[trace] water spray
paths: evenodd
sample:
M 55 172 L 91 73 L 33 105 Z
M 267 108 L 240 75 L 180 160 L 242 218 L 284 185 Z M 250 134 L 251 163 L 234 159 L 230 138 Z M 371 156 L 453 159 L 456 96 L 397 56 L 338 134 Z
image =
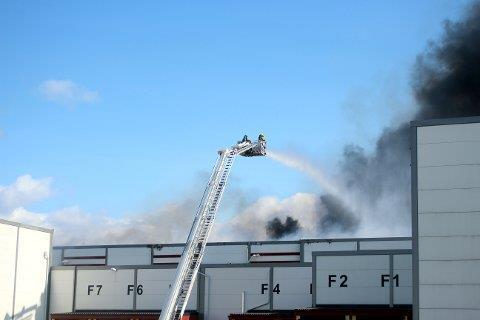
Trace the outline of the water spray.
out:
M 267 151 L 266 156 L 288 167 L 292 168 L 305 174 L 319 184 L 325 192 L 341 200 L 347 208 L 353 211 L 358 211 L 359 207 L 348 195 L 348 193 L 340 186 L 333 181 L 320 169 L 304 159 L 294 155 L 282 153 L 277 151 L 272 151 L 271 149 Z

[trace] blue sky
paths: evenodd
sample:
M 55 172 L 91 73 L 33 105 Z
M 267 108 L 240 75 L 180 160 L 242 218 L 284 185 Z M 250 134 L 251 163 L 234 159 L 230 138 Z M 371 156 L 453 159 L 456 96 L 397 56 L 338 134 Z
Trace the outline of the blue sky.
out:
M 0 186 L 10 185 L 21 175 L 30 174 L 35 180 L 51 176 L 53 195 L 30 205 L 30 209 L 45 212 L 75 205 L 89 212 L 100 212 L 113 216 L 133 213 L 204 187 L 202 177 L 214 164 L 217 149 L 230 145 L 246 133 L 254 136 L 263 131 L 271 148 L 299 153 L 325 169 L 334 170 L 344 145 L 353 142 L 370 149 L 382 127 L 411 110 L 409 83 L 416 55 L 424 50 L 428 41 L 440 36 L 444 18 L 456 19 L 461 13 L 466 2 L 452 1 L 235 1 L 170 2 L 68 1 L 3 1 L 0 5 Z M 234 168 L 232 184 L 256 196 L 269 195 L 284 197 L 300 191 L 315 192 L 319 189 L 303 176 L 266 159 L 240 159 Z

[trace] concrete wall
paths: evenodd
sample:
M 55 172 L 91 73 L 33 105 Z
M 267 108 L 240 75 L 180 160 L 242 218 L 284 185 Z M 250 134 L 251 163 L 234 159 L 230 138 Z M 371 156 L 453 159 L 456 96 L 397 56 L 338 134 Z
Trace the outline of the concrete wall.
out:
M 14 320 L 29 319 L 42 320 L 46 319 L 47 284 L 50 261 L 52 231 L 44 229 L 27 226 L 3 220 L 0 220 L 0 319 L 5 320 Z
M 416 240 L 415 257 L 415 281 L 418 285 L 418 289 L 415 293 L 415 317 L 422 320 L 440 320 L 453 319 L 472 320 L 480 318 L 480 123 L 480 119 L 465 119 L 468 123 L 459 123 L 455 120 L 444 122 L 449 124 L 427 125 L 421 124 L 413 127 L 414 141 L 416 148 L 412 158 L 413 170 L 413 233 Z

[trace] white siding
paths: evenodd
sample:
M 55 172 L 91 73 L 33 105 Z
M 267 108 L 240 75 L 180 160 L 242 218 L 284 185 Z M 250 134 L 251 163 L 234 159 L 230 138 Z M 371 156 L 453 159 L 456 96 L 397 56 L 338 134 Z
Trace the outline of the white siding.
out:
M 153 255 L 153 263 L 156 264 L 169 264 L 178 263 L 180 260 L 182 252 L 183 252 L 184 246 L 167 246 L 159 248 L 154 248 Z
M 412 244 L 411 240 L 401 240 L 393 241 L 387 240 L 383 240 L 381 241 L 361 241 L 360 244 L 360 250 L 383 250 L 404 249 L 410 249 L 412 248 Z
M 464 308 L 469 309 L 477 309 L 480 315 L 480 306 L 478 302 L 480 297 L 480 285 L 440 285 L 437 284 L 433 285 L 421 285 L 420 297 L 422 308 L 431 308 L 454 309 L 460 309 Z
M 454 166 L 424 167 L 418 173 L 418 189 L 421 190 L 440 189 L 463 188 L 469 188 L 480 187 L 480 165 L 476 164 L 468 164 L 470 165 Z
M 298 252 L 300 251 L 300 247 L 298 243 L 284 244 L 279 243 L 281 244 L 252 244 L 251 247 L 251 252 L 254 253 L 277 253 L 294 252 Z
M 176 272 L 176 269 L 171 268 L 169 269 L 139 269 L 137 275 L 137 284 L 138 286 L 142 285 L 143 292 L 141 295 L 137 295 L 137 310 L 156 310 L 163 309 L 165 302 L 169 292 L 169 286 L 173 283 Z M 197 285 L 195 281 L 186 309 L 187 310 L 196 310 L 197 306 Z
M 421 285 L 433 285 L 437 284 L 442 285 L 480 285 L 480 260 L 451 260 L 449 261 L 423 261 L 419 276 Z M 457 270 L 454 272 L 451 270 Z
M 64 249 L 64 256 L 65 258 L 76 257 L 80 257 L 103 256 L 103 258 L 106 254 L 106 248 L 72 248 L 68 249 Z
M 12 319 L 14 282 L 15 280 L 15 261 L 16 253 L 17 233 L 18 227 L 0 223 L 0 319 L 5 320 L 10 320 Z
M 398 287 L 395 281 L 392 283 L 394 284 L 393 289 L 394 289 L 393 296 L 393 302 L 395 305 L 400 304 L 412 304 L 412 254 L 404 255 L 393 255 L 393 273 L 394 277 L 398 275 Z
M 480 236 L 441 236 L 435 237 L 419 236 L 419 255 L 420 261 L 427 261 L 431 260 L 435 261 L 448 260 L 465 260 L 480 259 Z
M 121 248 L 108 248 L 108 259 L 107 264 L 110 266 L 138 265 L 151 265 L 151 249 L 147 247 L 127 247 Z
M 16 281 L 15 310 L 15 315 L 14 319 L 45 319 L 46 307 L 46 294 L 48 275 L 51 233 L 24 228 L 19 229 L 18 251 Z
M 480 189 L 465 188 L 467 189 L 428 190 L 419 190 L 418 195 L 418 210 L 419 214 L 426 213 L 446 213 L 463 212 L 467 213 L 472 212 L 479 212 L 480 204 Z
M 245 292 L 245 312 L 255 307 L 266 304 L 258 310 L 269 310 L 269 290 L 268 286 L 269 282 L 269 268 L 260 267 L 238 268 L 206 268 L 205 271 L 207 275 L 205 282 L 205 320 L 222 320 L 227 319 L 230 313 L 240 313 L 242 310 L 242 292 Z M 262 285 L 268 287 L 262 294 Z
M 268 255 L 258 256 L 255 254 L 251 256 L 250 261 L 252 263 L 259 263 L 263 262 L 264 263 L 268 263 L 273 262 L 271 263 L 278 262 L 299 262 L 300 260 L 300 255 Z
M 418 148 L 418 167 L 420 168 L 425 167 L 455 165 L 465 165 L 478 164 L 480 161 L 480 140 L 478 141 L 452 142 L 450 143 L 437 143 L 433 144 L 427 143 L 423 144 L 419 143 Z M 422 128 L 421 130 L 426 128 Z
M 430 309 L 426 308 L 421 308 L 419 314 L 419 319 L 423 320 L 424 319 L 447 320 L 478 320 L 479 313 L 479 309 L 468 309 L 464 308 L 460 309 L 454 309 L 434 308 Z
M 311 287 L 312 277 L 311 267 L 275 267 L 273 270 L 273 293 L 273 309 L 278 310 L 290 310 L 311 307 L 312 303 Z
M 480 212 L 458 213 L 447 213 L 440 214 L 436 213 L 423 213 L 418 216 L 418 225 L 421 226 L 422 233 L 422 237 L 437 237 L 460 236 L 469 236 L 475 233 L 480 223 Z
M 479 269 L 480 249 L 480 123 L 421 127 L 417 129 L 418 197 L 419 309 L 420 320 L 433 320 L 454 319 L 471 320 L 480 318 L 480 274 Z
M 71 248 L 69 249 L 64 249 L 64 260 L 62 261 L 62 265 L 106 265 L 106 248 Z
M 133 293 L 128 294 L 128 286 L 134 284 L 134 269 L 121 269 L 114 271 L 109 269 L 103 270 L 85 270 L 81 269 L 77 271 L 76 296 L 76 310 L 129 310 L 133 309 Z
M 353 256 L 316 256 L 316 304 L 320 305 L 343 304 L 351 305 L 370 304 L 382 304 L 387 305 L 390 301 L 390 288 L 388 283 L 382 287 L 382 275 L 388 275 L 390 271 L 388 255 L 359 255 Z
M 49 309 L 50 313 L 59 313 L 72 312 L 73 310 L 74 279 L 74 267 L 69 267 L 72 269 L 60 269 L 51 271 L 50 279 L 50 307 Z
M 64 259 L 63 261 L 63 265 L 66 266 L 72 266 L 76 265 L 80 266 L 85 265 L 97 265 L 97 266 L 101 265 L 105 265 L 105 259 L 75 259 L 71 258 L 69 259 Z
M 225 264 L 246 263 L 248 262 L 247 253 L 248 250 L 246 245 L 212 245 L 206 247 L 205 254 L 202 263 L 205 264 Z
M 434 126 L 419 128 L 418 133 L 418 143 L 440 143 L 460 141 L 474 141 L 479 140 L 480 123 L 472 123 L 468 124 L 458 124 L 448 125 Z
M 347 242 L 339 241 L 337 242 L 324 242 L 304 243 L 304 262 L 312 262 L 312 252 L 315 251 L 353 251 L 357 250 L 357 242 Z
M 31 319 L 42 320 L 46 319 L 46 298 L 47 279 L 51 249 L 50 243 L 51 239 L 51 233 L 47 231 L 39 230 L 20 225 L 12 224 L 7 221 L 0 220 L 0 319 L 4 320 L 23 319 Z

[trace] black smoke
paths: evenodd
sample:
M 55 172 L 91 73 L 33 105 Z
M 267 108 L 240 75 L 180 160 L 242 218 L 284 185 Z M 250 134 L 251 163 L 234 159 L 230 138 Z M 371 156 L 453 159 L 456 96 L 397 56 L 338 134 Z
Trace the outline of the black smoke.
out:
M 439 41 L 429 43 L 427 49 L 417 57 L 412 74 L 412 91 L 418 106 L 410 120 L 420 120 L 475 116 L 480 116 L 480 2 L 474 2 L 468 9 L 465 18 L 459 22 L 445 21 L 443 35 Z M 410 125 L 408 121 L 384 129 L 372 153 L 368 153 L 362 148 L 356 145 L 347 145 L 344 149 L 343 156 L 340 162 L 341 174 L 340 178 L 348 192 L 363 200 L 369 207 L 381 212 L 369 212 L 370 215 L 381 218 L 386 228 L 392 229 L 399 224 L 410 226 Z M 321 195 L 321 203 L 327 210 L 319 215 L 319 234 L 326 234 L 332 230 L 355 231 L 361 220 L 353 219 L 354 215 L 343 207 L 338 199 L 333 202 L 337 205 L 332 207 L 332 195 Z
M 459 22 L 445 21 L 443 38 L 436 43 L 430 43 L 426 51 L 417 57 L 412 78 L 412 90 L 418 104 L 418 108 L 411 120 L 419 120 L 474 116 L 480 115 L 480 2 L 473 3 L 465 19 Z M 410 139 L 409 122 L 404 122 L 395 127 L 386 128 L 378 140 L 373 154 L 366 154 L 362 148 L 354 145 L 347 146 L 344 150 L 344 156 L 341 162 L 346 184 L 351 191 L 364 194 L 364 199 L 374 206 L 388 195 L 395 194 L 399 200 L 396 204 L 402 206 L 406 221 L 410 215 Z
M 288 235 L 296 234 L 300 228 L 298 220 L 294 219 L 290 216 L 287 216 L 284 223 L 279 218 L 275 218 L 267 223 L 266 227 L 266 231 L 268 238 L 275 239 L 279 239 L 284 237 Z
M 359 223 L 359 219 L 343 204 L 341 200 L 331 195 L 326 194 L 321 196 L 320 195 L 321 205 L 324 208 L 321 208 L 322 215 L 320 215 L 320 225 L 318 226 L 323 233 L 338 232 L 354 232 L 357 228 Z

